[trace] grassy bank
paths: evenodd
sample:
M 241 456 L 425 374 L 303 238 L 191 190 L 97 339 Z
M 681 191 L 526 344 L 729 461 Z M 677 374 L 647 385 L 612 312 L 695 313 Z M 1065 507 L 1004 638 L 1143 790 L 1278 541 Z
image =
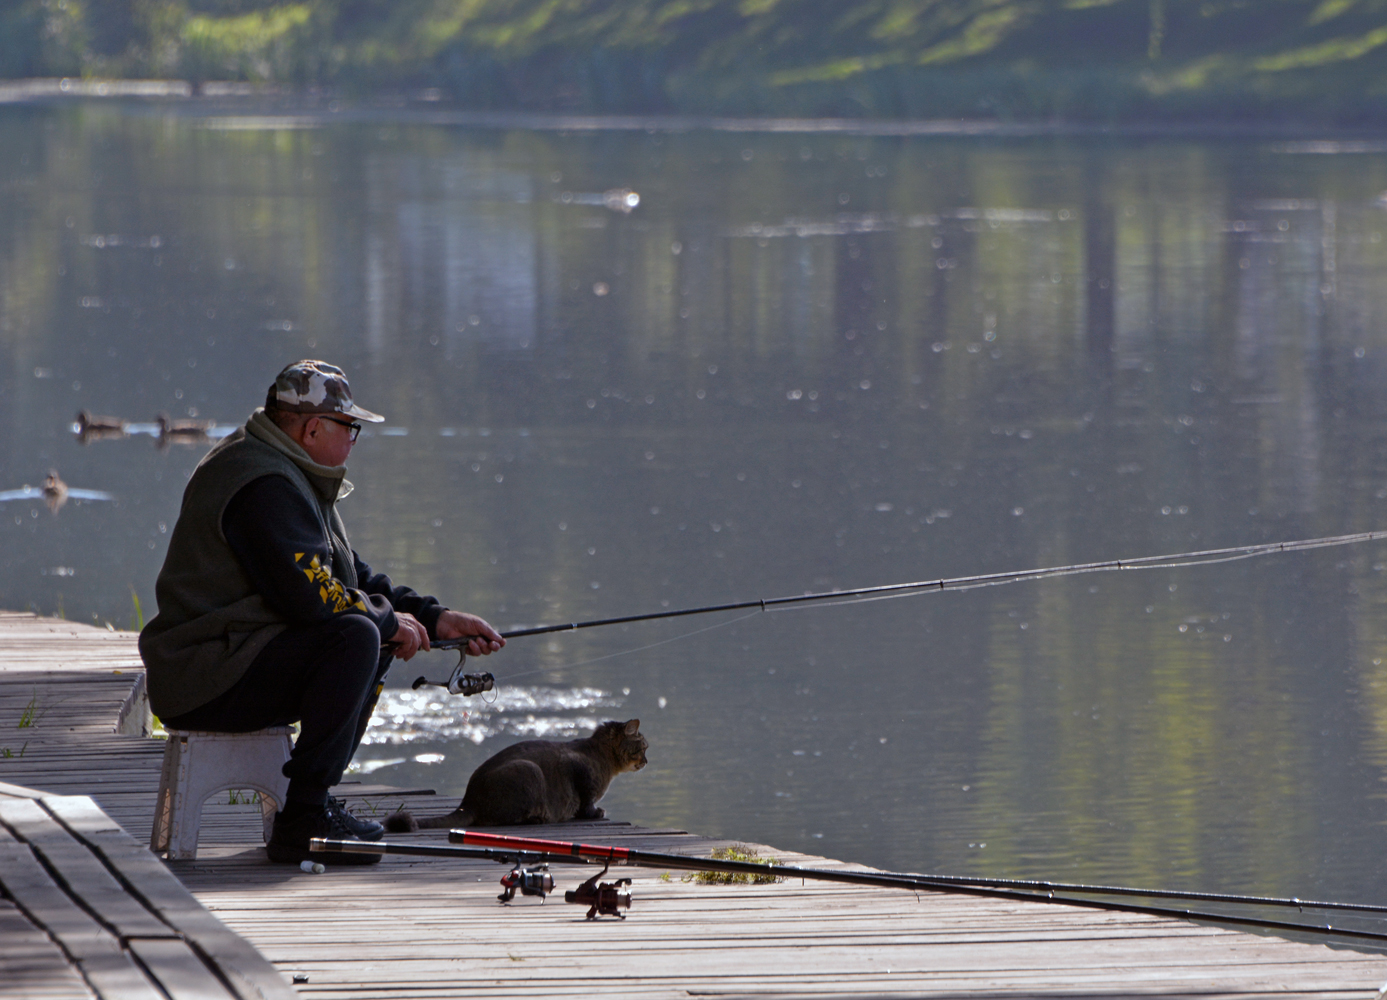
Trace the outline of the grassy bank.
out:
M 0 76 L 174 77 L 193 81 L 230 79 L 332 89 L 354 96 L 413 88 L 437 88 L 442 97 L 469 107 L 607 112 L 679 112 L 1098 121 L 1271 119 L 1358 125 L 1387 121 L 1387 0 L 393 0 L 304 0 L 298 3 L 251 0 L 13 0 L 0 6 Z

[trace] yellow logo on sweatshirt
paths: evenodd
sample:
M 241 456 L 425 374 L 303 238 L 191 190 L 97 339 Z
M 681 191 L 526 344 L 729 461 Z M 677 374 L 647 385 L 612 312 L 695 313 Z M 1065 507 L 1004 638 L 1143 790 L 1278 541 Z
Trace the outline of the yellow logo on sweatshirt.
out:
M 354 608 L 364 611 L 368 610 L 365 604 L 355 592 L 350 590 L 339 580 L 333 576 L 328 568 L 323 565 L 318 555 L 314 554 L 306 567 L 298 566 L 311 583 L 318 585 L 321 600 L 336 614 Z M 295 564 L 300 564 L 307 553 L 295 553 Z

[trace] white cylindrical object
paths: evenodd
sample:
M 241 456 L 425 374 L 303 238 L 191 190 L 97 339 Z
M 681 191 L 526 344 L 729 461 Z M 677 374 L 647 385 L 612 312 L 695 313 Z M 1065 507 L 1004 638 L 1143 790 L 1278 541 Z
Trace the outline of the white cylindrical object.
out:
M 321 863 L 315 862 L 308 860 L 303 860 L 300 865 L 301 870 L 308 873 L 317 874 L 321 874 L 325 872 L 325 866 Z

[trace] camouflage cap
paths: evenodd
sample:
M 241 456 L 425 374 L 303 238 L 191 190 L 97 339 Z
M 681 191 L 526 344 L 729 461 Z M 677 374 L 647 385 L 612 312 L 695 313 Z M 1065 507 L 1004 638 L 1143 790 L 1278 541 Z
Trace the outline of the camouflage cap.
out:
M 265 408 L 289 412 L 316 414 L 338 413 L 374 423 L 383 422 L 385 418 L 358 406 L 354 403 L 348 380 L 341 369 L 320 361 L 302 360 L 288 366 L 280 372 L 267 394 Z

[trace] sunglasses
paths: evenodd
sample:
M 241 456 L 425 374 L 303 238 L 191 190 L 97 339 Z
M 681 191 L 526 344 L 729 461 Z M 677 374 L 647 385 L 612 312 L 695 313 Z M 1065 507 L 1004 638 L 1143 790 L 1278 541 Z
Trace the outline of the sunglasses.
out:
M 344 427 L 348 429 L 351 443 L 355 443 L 363 427 L 360 422 L 340 420 L 332 417 L 324 416 L 320 416 L 320 419 L 326 420 Z

